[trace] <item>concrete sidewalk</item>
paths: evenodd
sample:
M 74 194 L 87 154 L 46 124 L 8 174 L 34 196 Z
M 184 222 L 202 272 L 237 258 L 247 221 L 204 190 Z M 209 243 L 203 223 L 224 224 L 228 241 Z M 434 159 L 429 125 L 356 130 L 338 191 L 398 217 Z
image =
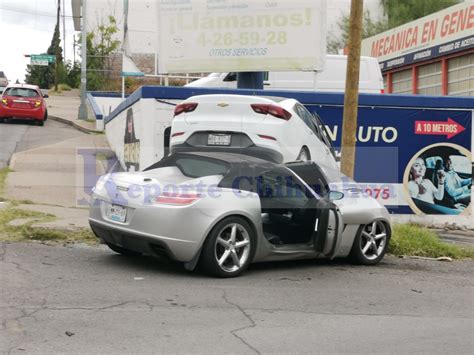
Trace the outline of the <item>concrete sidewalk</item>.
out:
M 8 174 L 5 186 L 5 197 L 12 200 L 25 202 L 17 208 L 51 214 L 57 217 L 56 221 L 34 225 L 39 227 L 66 230 L 73 228 L 88 228 L 88 206 L 90 190 L 95 184 L 98 177 L 107 172 L 110 167 L 116 163 L 115 154 L 109 149 L 105 134 L 87 134 L 95 132 L 95 122 L 78 120 L 77 115 L 80 102 L 77 89 L 60 96 L 54 95 L 47 99 L 49 117 L 68 124 L 83 132 L 78 137 L 66 139 L 59 137 L 54 137 L 56 143 L 36 148 L 14 153 L 10 162 L 10 169 L 13 171 Z
M 50 92 L 50 96 L 46 100 L 49 118 L 68 124 L 85 133 L 97 133 L 96 123 L 92 113 L 88 111 L 89 120 L 82 120 L 78 119 L 78 115 L 80 103 L 80 93 L 78 89 L 73 89 L 70 91 L 65 91 L 60 94 Z

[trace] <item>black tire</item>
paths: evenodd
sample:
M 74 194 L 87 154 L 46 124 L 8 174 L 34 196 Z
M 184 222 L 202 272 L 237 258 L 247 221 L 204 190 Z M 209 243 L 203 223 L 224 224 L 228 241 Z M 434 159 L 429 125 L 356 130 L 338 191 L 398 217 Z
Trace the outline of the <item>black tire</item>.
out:
M 307 161 L 311 161 L 311 156 L 309 150 L 306 146 L 303 146 L 300 151 L 296 159 L 296 160 Z M 305 157 L 307 158 L 304 158 Z
M 44 121 L 43 120 L 39 120 L 35 122 L 37 123 L 36 124 L 39 126 L 44 126 Z
M 117 245 L 106 242 L 106 245 L 112 250 L 117 253 L 122 255 L 131 257 L 143 255 L 141 253 L 137 252 L 118 246 Z
M 244 218 L 236 216 L 231 216 L 224 219 L 218 223 L 216 225 L 209 234 L 205 241 L 200 259 L 200 265 L 207 273 L 218 277 L 227 278 L 239 276 L 247 269 L 252 260 L 255 253 L 257 244 L 255 232 L 249 223 Z M 232 228 L 236 224 L 236 236 L 233 245 L 229 244 L 229 248 L 225 247 L 218 242 L 218 237 L 223 240 L 222 236 L 229 232 L 232 234 Z M 234 255 L 244 261 L 234 270 L 226 263 L 219 265 L 219 256 L 223 257 L 224 253 L 228 253 L 224 260 L 235 266 Z M 237 247 L 236 243 L 241 243 L 248 240 L 248 242 L 245 246 Z
M 361 265 L 376 265 L 382 260 L 388 248 L 390 237 L 390 227 L 381 221 L 376 221 L 377 224 L 375 234 L 378 235 L 385 233 L 385 237 L 383 246 L 379 243 L 372 246 L 364 253 L 364 248 L 370 240 L 365 236 L 364 231 L 367 235 L 367 228 L 371 226 L 374 222 L 372 222 L 366 225 L 362 225 L 359 229 L 353 243 L 349 257 L 353 263 Z
M 44 117 L 44 121 L 46 121 L 48 118 L 48 112 L 46 109 Z

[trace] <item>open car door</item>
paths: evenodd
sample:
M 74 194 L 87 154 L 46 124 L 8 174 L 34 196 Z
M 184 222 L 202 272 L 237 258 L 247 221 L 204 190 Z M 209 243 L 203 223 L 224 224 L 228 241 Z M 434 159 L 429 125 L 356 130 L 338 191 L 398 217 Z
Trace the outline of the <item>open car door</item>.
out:
M 332 258 L 335 256 L 338 244 L 339 244 L 342 236 L 343 229 L 342 216 L 337 206 L 325 198 L 318 200 L 317 207 L 317 211 L 314 231 L 313 234 L 313 241 L 314 247 L 317 252 L 322 253 L 325 257 Z

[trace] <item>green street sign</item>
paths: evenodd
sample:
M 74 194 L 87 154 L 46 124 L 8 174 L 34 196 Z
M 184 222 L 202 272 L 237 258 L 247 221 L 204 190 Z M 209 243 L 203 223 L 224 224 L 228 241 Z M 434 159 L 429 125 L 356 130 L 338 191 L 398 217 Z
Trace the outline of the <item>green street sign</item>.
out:
M 53 63 L 57 60 L 56 59 L 55 55 L 50 55 L 43 54 L 39 55 L 30 55 L 30 58 L 32 62 L 44 62 Z

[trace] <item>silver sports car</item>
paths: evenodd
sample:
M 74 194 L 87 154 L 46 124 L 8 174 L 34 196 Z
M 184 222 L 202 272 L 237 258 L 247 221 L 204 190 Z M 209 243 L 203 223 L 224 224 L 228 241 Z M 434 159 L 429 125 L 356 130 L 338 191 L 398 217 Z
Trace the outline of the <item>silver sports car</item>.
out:
M 367 265 L 377 264 L 383 257 L 387 249 L 391 231 L 389 215 L 386 209 L 374 199 L 364 195 L 353 181 L 337 171 L 309 162 L 298 162 L 281 165 L 244 155 L 228 153 L 174 153 L 141 172 L 117 173 L 101 177 L 94 189 L 90 211 L 90 224 L 95 234 L 114 251 L 126 255 L 141 255 L 166 256 L 183 263 L 188 270 L 193 270 L 199 263 L 207 272 L 220 277 L 231 277 L 239 275 L 253 262 L 299 259 L 349 257 L 356 262 Z

